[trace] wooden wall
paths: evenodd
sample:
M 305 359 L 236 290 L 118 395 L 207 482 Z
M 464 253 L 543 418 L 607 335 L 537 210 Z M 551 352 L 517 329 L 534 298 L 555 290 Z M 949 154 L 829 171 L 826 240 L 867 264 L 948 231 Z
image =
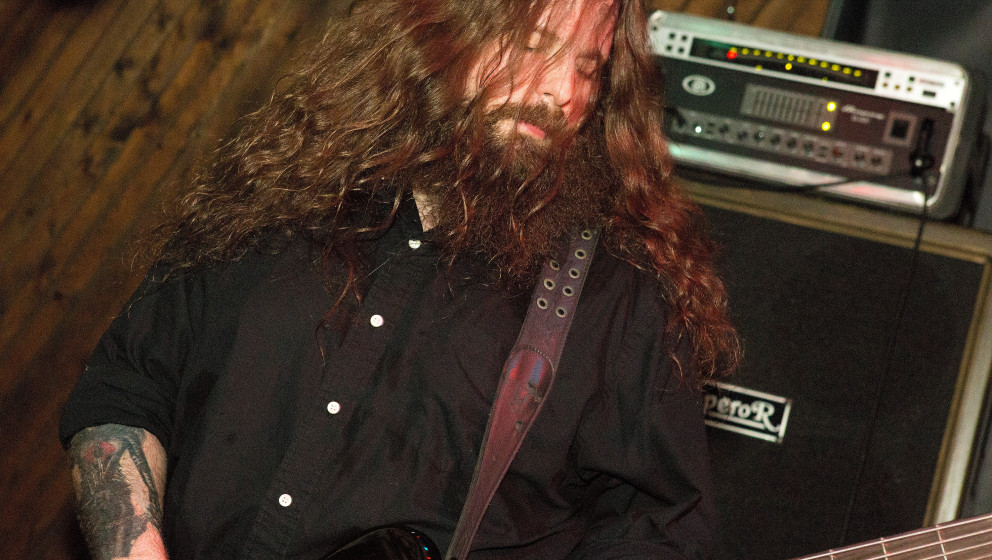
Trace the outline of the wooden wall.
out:
M 0 558 L 63 559 L 87 557 L 74 518 L 67 460 L 55 437 L 59 413 L 93 346 L 143 274 L 128 263 L 133 242 L 162 206 L 188 180 L 190 166 L 203 151 L 211 149 L 238 116 L 259 105 L 304 46 L 316 40 L 328 19 L 340 13 L 346 0 L 3 0 L 0 4 L 0 294 Z M 736 20 L 808 34 L 818 33 L 829 0 L 741 0 L 736 7 Z M 721 0 L 654 0 L 653 8 L 725 17 L 728 2 Z

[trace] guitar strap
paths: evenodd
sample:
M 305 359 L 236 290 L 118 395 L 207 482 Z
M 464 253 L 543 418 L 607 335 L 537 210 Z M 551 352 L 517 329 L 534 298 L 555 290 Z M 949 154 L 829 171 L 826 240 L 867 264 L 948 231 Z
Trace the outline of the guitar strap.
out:
M 487 508 L 527 432 L 534 421 L 550 389 L 599 235 L 598 230 L 584 230 L 574 237 L 563 264 L 551 259 L 544 265 L 515 345 L 504 365 L 496 396 L 468 494 L 445 559 L 450 560 L 464 560 Z

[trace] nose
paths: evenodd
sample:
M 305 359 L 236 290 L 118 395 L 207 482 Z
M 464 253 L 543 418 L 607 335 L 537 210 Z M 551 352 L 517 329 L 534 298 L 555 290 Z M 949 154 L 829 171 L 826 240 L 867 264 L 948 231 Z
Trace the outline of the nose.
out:
M 561 110 L 570 122 L 576 106 L 577 73 L 573 63 L 567 60 L 560 60 L 546 70 L 540 84 L 540 92 L 542 101 Z

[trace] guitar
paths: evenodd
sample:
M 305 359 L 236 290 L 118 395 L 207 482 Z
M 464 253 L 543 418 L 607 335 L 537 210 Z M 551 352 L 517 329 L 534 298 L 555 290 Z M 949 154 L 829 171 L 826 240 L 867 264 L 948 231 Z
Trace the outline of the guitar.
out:
M 794 560 L 992 560 L 992 513 L 962 520 L 952 521 L 935 526 L 827 551 Z M 443 558 L 430 538 L 418 531 L 405 527 L 393 527 L 372 531 L 328 556 L 323 560 L 439 560 Z
M 822 553 L 793 560 L 992 560 L 992 514 L 975 517 L 944 523 L 934 527 L 921 529 L 877 540 L 835 549 Z
M 327 556 L 323 560 L 442 560 L 443 555 L 439 553 L 437 547 L 427 535 L 408 527 L 401 526 L 376 529 L 367 533 Z

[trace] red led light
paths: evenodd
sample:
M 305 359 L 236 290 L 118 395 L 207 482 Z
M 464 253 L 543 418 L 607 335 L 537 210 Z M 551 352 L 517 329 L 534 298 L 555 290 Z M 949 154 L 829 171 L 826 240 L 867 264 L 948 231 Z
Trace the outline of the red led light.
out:
M 727 55 L 727 58 L 732 60 L 737 58 L 739 54 L 735 51 L 728 51 L 726 57 Z

